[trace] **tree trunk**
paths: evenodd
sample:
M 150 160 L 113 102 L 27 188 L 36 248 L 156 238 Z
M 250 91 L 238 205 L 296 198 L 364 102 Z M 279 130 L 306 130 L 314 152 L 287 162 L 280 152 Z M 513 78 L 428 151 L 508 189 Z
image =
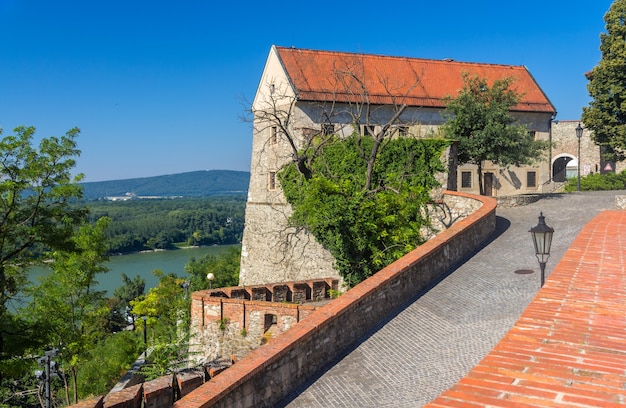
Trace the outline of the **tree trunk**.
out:
M 75 368 L 72 369 L 73 385 L 73 402 L 75 405 L 78 401 L 77 379 L 77 369 Z

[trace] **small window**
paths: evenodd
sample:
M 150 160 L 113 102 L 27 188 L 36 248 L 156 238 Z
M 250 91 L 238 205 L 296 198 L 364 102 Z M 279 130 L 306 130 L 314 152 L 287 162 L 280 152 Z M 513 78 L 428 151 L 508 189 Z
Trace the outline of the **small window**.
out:
M 397 126 L 395 132 L 396 135 L 402 137 L 404 137 L 408 136 L 409 132 L 409 130 L 408 126 Z
M 276 172 L 271 172 L 269 173 L 268 188 L 271 192 L 272 191 L 276 189 Z
M 361 135 L 364 136 L 374 136 L 374 126 L 372 125 L 362 125 L 361 128 Z
M 277 315 L 273 314 L 265 314 L 264 319 L 264 332 L 266 332 L 272 328 L 272 326 L 276 325 L 277 323 Z
M 536 141 L 537 139 L 536 131 L 529 131 L 529 135 L 533 138 L 532 139 Z
M 461 187 L 464 188 L 471 188 L 472 186 L 472 173 L 468 171 L 463 171 L 461 174 Z
M 334 124 L 322 124 L 321 127 L 321 131 L 322 135 L 327 136 L 331 135 L 335 133 L 335 129 Z
M 527 187 L 537 187 L 536 180 L 536 172 L 534 171 L 528 171 L 527 174 Z
M 270 129 L 270 144 L 276 144 L 277 142 L 278 127 L 276 126 L 272 126 Z

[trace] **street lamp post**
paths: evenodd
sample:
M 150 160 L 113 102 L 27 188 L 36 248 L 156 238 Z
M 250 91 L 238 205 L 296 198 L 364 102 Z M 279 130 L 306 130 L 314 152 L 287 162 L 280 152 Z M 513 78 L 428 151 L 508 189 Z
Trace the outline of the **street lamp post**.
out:
M 144 340 L 144 358 L 147 358 L 147 316 L 142 316 L 142 317 L 144 324 L 144 330 L 143 334 Z
M 212 273 L 208 273 L 207 276 L 208 281 L 209 279 L 210 289 L 212 289 L 212 283 L 214 279 L 214 274 Z
M 551 243 L 554 230 L 545 223 L 545 218 L 541 211 L 539 218 L 538 224 L 530 229 L 535 249 L 536 256 L 540 266 L 541 272 L 541 286 L 543 286 L 545 281 L 545 266 L 550 254 Z
M 46 404 L 45 403 L 46 408 L 51 408 L 51 384 L 50 384 L 52 376 L 58 375 L 58 366 L 56 362 L 52 360 L 58 353 L 58 349 L 51 349 L 53 350 L 46 351 L 43 356 L 38 359 L 39 364 L 45 367 L 45 370 L 39 370 L 35 371 L 35 375 L 39 381 L 43 381 L 44 383 L 45 398 Z
M 182 286 L 185 291 L 185 298 L 188 298 L 188 294 L 190 283 L 189 281 L 185 281 L 182 285 Z
M 583 128 L 581 126 L 579 122 L 578 125 L 575 129 L 578 142 L 578 153 L 577 160 L 578 164 L 577 169 L 577 191 L 580 191 L 580 179 L 581 157 L 581 140 L 583 132 Z

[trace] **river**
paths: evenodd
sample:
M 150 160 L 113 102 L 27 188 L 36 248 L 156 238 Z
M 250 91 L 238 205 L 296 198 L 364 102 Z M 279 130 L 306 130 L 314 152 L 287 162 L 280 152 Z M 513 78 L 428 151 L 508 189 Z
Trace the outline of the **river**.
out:
M 200 258 L 207 254 L 216 255 L 227 250 L 231 246 L 226 245 L 222 246 L 213 246 L 189 248 L 167 251 L 148 252 L 111 256 L 109 261 L 104 265 L 109 268 L 109 272 L 101 274 L 97 277 L 98 282 L 97 289 L 106 291 L 110 296 L 117 287 L 122 285 L 121 273 L 125 273 L 131 279 L 138 275 L 144 278 L 146 285 L 146 292 L 151 288 L 158 285 L 158 278 L 154 276 L 152 272 L 157 269 L 167 273 L 173 273 L 182 277 L 187 276 L 184 267 L 191 258 Z M 42 267 L 31 268 L 29 275 L 31 282 L 37 283 L 40 277 L 50 273 L 50 270 Z

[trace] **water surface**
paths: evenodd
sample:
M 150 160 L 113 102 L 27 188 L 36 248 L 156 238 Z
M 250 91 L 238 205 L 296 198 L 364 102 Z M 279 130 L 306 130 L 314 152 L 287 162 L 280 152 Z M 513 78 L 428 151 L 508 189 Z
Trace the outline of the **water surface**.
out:
M 97 289 L 106 291 L 110 296 L 117 287 L 122 286 L 122 272 L 132 279 L 138 275 L 146 281 L 146 292 L 151 288 L 158 285 L 158 278 L 154 276 L 153 271 L 160 270 L 166 273 L 173 273 L 182 277 L 187 276 L 184 267 L 193 257 L 197 259 L 207 254 L 219 255 L 233 245 L 223 245 L 180 249 L 178 250 L 150 252 L 111 256 L 105 266 L 109 268 L 109 272 L 101 274 L 97 277 L 98 282 Z M 29 275 L 31 282 L 37 283 L 41 277 L 50 273 L 49 269 L 42 267 L 31 268 Z

